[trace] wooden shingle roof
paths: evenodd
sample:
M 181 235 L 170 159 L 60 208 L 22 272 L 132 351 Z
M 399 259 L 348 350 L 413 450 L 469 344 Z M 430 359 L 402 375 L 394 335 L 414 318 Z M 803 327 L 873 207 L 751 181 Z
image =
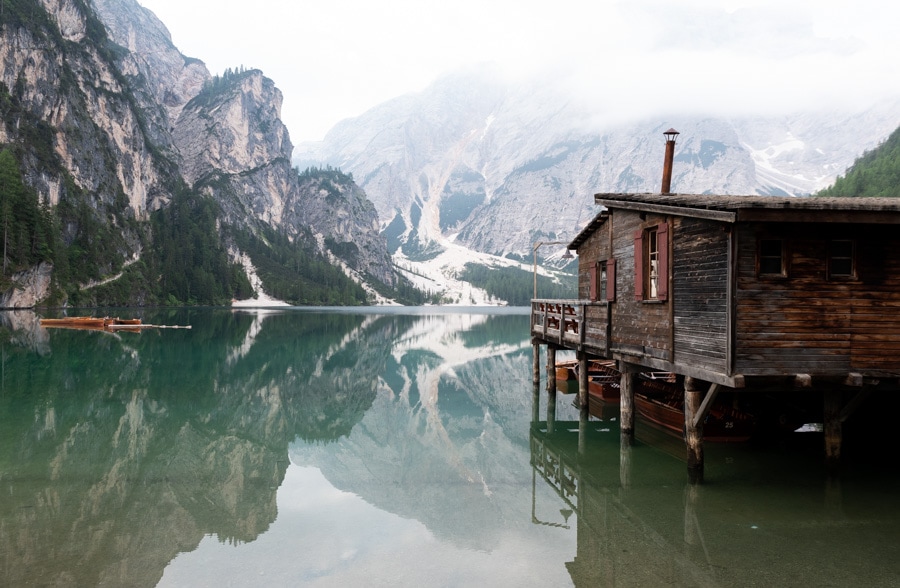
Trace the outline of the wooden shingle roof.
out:
M 900 198 L 832 197 L 796 197 L 663 194 L 656 193 L 636 194 L 595 194 L 595 203 L 610 209 L 624 209 L 709 219 L 732 223 L 746 221 L 791 222 L 844 222 L 890 224 L 900 224 Z
M 611 193 L 597 193 L 594 202 L 609 209 L 622 209 L 716 220 L 727 223 L 746 222 L 826 222 L 889 224 L 900 224 L 900 198 L 836 197 L 780 197 L 755 195 L 745 196 L 646 193 L 638 194 Z M 568 245 L 568 249 L 575 250 L 589 238 L 609 217 L 608 209 L 597 214 Z

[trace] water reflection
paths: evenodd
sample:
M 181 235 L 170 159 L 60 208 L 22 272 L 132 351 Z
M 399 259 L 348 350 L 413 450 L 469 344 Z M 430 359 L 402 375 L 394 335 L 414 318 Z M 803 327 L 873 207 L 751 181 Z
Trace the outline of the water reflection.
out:
M 512 357 L 524 350 L 527 328 L 521 316 L 372 314 L 288 312 L 277 314 L 172 311 L 141 317 L 153 324 L 191 324 L 191 331 L 146 331 L 140 334 L 41 329 L 33 313 L 0 313 L 4 325 L 0 386 L 0 484 L 5 498 L 0 503 L 0 576 L 6 584 L 155 585 L 176 555 L 194 550 L 209 535 L 224 544 L 239 545 L 256 541 L 270 529 L 278 514 L 277 495 L 292 459 L 318 467 L 331 483 L 354 491 L 387 511 L 420 519 L 437 535 L 476 549 L 490 549 L 497 537 L 474 529 L 474 521 L 495 518 L 482 477 L 485 463 L 470 460 L 477 447 L 509 444 L 504 425 L 524 442 L 524 435 L 503 412 L 507 404 L 526 405 L 509 393 L 491 395 L 492 385 L 518 369 Z M 429 489 L 453 488 L 454 500 L 428 500 Z M 474 514 L 468 517 L 453 517 L 463 508 Z M 497 460 L 509 454 L 501 449 L 492 452 Z M 488 366 L 482 362 L 493 358 L 500 364 Z M 315 456 L 335 455 L 322 463 Z M 509 463 L 495 466 L 509 472 Z
M 4 314 L 0 355 L 0 579 L 4 585 L 298 585 L 682 585 L 897 584 L 900 580 L 896 475 L 861 469 L 826 485 L 820 473 L 820 447 L 707 447 L 707 485 L 686 486 L 681 442 L 637 427 L 638 443 L 622 449 L 615 411 L 582 416 L 562 392 L 551 403 L 542 387 L 533 396 L 527 314 L 324 312 L 292 310 L 263 314 L 208 310 L 146 313 L 147 324 L 190 324 L 193 329 L 118 333 L 43 330 L 28 313 Z
M 712 445 L 707 446 L 712 481 L 702 486 L 685 481 L 683 460 L 672 448 L 680 443 L 638 422 L 638 442 L 632 447 L 621 447 L 615 421 L 590 421 L 582 420 L 557 422 L 552 429 L 543 421 L 532 423 L 530 439 L 532 468 L 536 479 L 554 490 L 561 508 L 573 511 L 577 519 L 577 554 L 565 565 L 575 586 L 639 586 L 652 585 L 707 586 L 808 585 L 897 585 L 900 575 L 896 552 L 900 514 L 890 498 L 899 487 L 895 472 L 852 470 L 841 481 L 825 478 L 815 450 L 822 451 L 819 442 L 814 449 L 804 440 L 773 451 L 750 446 Z

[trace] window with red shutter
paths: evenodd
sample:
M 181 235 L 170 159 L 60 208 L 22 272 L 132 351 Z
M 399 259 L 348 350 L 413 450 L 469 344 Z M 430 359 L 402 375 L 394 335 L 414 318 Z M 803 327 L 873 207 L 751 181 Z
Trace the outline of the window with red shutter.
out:
M 668 224 L 664 222 L 634 233 L 635 271 L 635 300 L 642 300 L 665 301 L 668 297 L 669 239 Z
M 656 231 L 658 255 L 657 290 L 656 299 L 662 301 L 667 300 L 668 294 L 669 242 L 668 223 L 664 222 L 657 225 Z
M 614 302 L 616 297 L 615 283 L 616 283 L 616 259 L 609 259 L 606 263 L 607 277 L 606 296 L 606 300 L 610 302 Z
M 643 243 L 644 239 L 644 233 L 641 229 L 634 233 L 634 299 L 640 301 L 644 299 L 644 247 Z

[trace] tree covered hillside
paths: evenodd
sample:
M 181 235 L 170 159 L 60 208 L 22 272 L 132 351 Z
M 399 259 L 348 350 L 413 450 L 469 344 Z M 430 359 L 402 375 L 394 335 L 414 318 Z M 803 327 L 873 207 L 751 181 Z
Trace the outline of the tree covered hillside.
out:
M 839 176 L 833 185 L 819 192 L 816 196 L 852 196 L 875 197 L 900 197 L 900 126 L 889 137 L 886 141 L 874 149 L 865 153 L 855 161 L 844 176 Z

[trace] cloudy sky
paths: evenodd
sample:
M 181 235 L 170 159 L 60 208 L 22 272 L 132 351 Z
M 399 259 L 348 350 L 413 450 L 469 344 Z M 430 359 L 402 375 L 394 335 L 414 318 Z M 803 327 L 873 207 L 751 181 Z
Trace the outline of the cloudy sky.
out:
M 474 63 L 495 62 L 513 77 L 553 71 L 555 83 L 606 112 L 624 116 L 651 114 L 664 102 L 667 108 L 719 114 L 776 112 L 810 108 L 861 108 L 880 98 L 900 99 L 900 76 L 898 72 L 900 6 L 883 0 L 633 0 L 621 1 L 447 0 L 327 0 L 292 2 L 285 0 L 137 0 L 167 24 L 176 46 L 186 55 L 204 60 L 213 74 L 237 66 L 260 68 L 285 94 L 282 115 L 294 143 L 320 139 L 339 120 L 358 115 L 386 99 L 421 90 L 441 75 Z

